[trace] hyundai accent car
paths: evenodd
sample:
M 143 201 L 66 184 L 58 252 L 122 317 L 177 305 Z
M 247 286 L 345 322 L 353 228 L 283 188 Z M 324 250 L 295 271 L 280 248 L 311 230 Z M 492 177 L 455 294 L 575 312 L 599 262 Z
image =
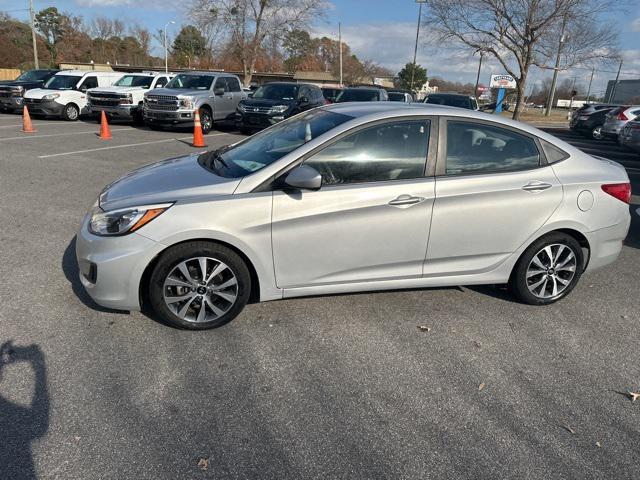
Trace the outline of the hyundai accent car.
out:
M 473 111 L 434 105 L 373 102 L 333 104 L 298 114 L 237 143 L 213 151 L 166 160 L 137 169 L 106 187 L 82 222 L 76 243 L 80 279 L 90 296 L 102 306 L 126 310 L 148 309 L 167 324 L 188 329 L 216 328 L 237 316 L 250 298 L 261 301 L 313 295 L 394 289 L 505 283 L 520 301 L 545 306 L 570 294 L 584 272 L 612 263 L 619 255 L 630 224 L 630 183 L 624 168 L 615 162 L 589 155 L 534 127 Z

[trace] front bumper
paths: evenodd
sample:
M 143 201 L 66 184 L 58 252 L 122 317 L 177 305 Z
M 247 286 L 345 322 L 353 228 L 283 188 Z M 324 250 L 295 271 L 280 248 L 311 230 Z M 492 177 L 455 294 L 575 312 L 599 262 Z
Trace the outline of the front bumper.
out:
M 130 119 L 134 117 L 140 107 L 138 105 L 126 104 L 115 106 L 104 106 L 89 104 L 88 106 L 89 110 L 92 115 L 99 114 L 103 111 L 107 114 L 113 117 L 123 118 Z
M 185 124 L 193 125 L 194 119 L 194 110 L 178 110 L 174 111 L 152 110 L 145 107 L 143 110 L 143 116 L 146 123 L 159 124 L 163 125 L 170 124 Z
M 76 237 L 76 253 L 79 269 L 79 277 L 83 286 L 91 298 L 98 304 L 104 307 L 122 310 L 140 310 L 139 288 L 142 276 L 149 263 L 166 247 L 135 232 L 124 236 L 104 237 L 94 235 L 88 231 L 89 214 L 83 220 L 81 228 Z
M 30 114 L 42 115 L 49 116 L 61 116 L 63 112 L 65 105 L 58 103 L 54 100 L 48 100 L 46 101 L 39 99 L 24 98 L 24 103 L 28 108 Z
M 11 96 L 9 97 L 0 97 L 0 107 L 6 109 L 12 110 L 21 109 L 23 106 L 23 96 Z

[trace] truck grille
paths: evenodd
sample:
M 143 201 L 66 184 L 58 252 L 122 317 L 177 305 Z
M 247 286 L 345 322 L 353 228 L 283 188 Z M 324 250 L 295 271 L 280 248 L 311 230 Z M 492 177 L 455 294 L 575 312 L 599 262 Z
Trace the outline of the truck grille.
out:
M 174 96 L 162 95 L 147 95 L 145 98 L 145 104 L 147 108 L 151 110 L 164 111 L 177 111 L 179 107 L 179 102 L 178 98 Z
M 11 96 L 11 92 L 5 91 L 0 91 L 0 98 L 7 98 Z
M 97 106 L 103 106 L 114 107 L 120 105 L 120 101 L 128 97 L 122 94 L 110 93 L 104 92 L 92 92 L 87 95 L 92 105 Z
M 179 99 L 175 96 L 163 95 L 147 95 L 147 98 L 151 100 L 151 99 L 159 101 L 170 101 L 177 102 L 178 100 Z
M 266 114 L 270 113 L 271 107 L 265 106 L 259 106 L 255 107 L 251 106 L 245 106 L 245 110 L 247 113 Z

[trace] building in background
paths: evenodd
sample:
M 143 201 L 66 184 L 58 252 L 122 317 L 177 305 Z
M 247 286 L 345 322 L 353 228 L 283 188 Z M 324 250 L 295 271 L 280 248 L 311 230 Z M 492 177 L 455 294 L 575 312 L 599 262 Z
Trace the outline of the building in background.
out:
M 438 86 L 430 86 L 429 81 L 428 79 L 417 92 L 417 99 L 420 100 L 424 99 L 428 94 L 432 93 L 436 93 L 438 90 Z
M 604 98 L 607 103 L 620 104 L 640 104 L 640 79 L 631 79 L 627 80 L 619 80 L 616 85 L 615 80 L 609 80 Z

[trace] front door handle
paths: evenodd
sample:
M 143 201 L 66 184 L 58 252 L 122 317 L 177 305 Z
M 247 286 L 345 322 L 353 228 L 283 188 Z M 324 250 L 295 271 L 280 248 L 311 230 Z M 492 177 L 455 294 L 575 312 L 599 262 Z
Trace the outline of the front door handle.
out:
M 522 187 L 523 190 L 533 192 L 538 192 L 543 191 L 552 187 L 552 184 L 547 183 L 539 181 L 530 181 L 530 182 L 523 186 Z
M 399 196 L 393 200 L 387 203 L 392 206 L 408 206 L 416 204 L 423 202 L 426 199 L 422 197 L 413 196 L 406 194 L 404 194 Z

